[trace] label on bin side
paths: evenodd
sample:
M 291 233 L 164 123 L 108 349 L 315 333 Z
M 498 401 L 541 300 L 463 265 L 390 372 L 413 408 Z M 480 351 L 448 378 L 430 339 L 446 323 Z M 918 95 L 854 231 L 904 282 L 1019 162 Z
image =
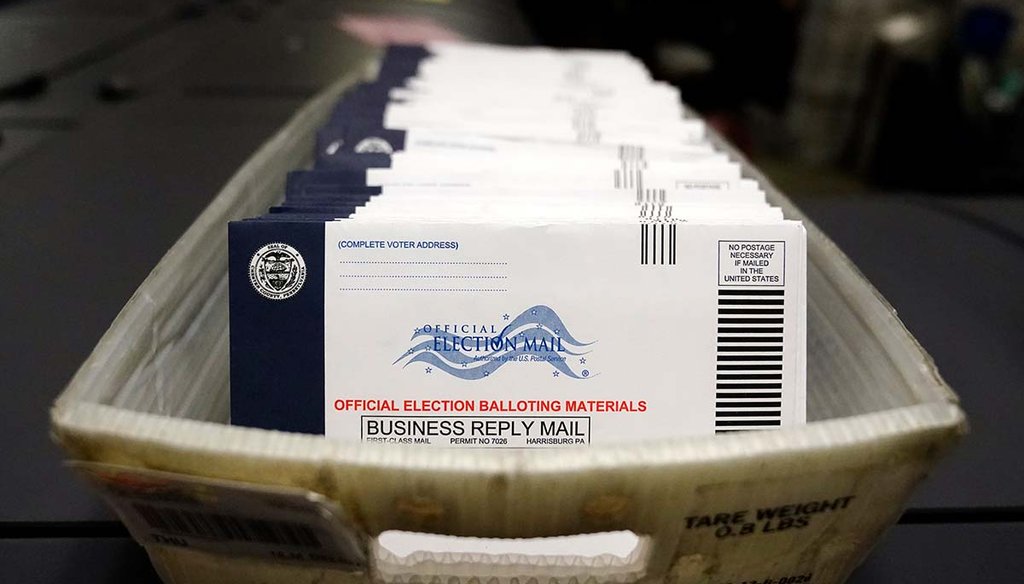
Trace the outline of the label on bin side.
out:
M 230 555 L 245 555 L 277 562 L 287 562 L 361 571 L 366 562 L 354 530 L 339 507 L 321 495 L 303 489 L 275 487 L 72 460 L 69 464 L 96 486 L 117 513 L 135 540 L 144 545 L 155 544 Z
M 428 445 L 438 447 L 574 447 L 789 425 L 804 422 L 801 330 L 805 300 L 802 266 L 803 227 L 796 223 L 729 225 L 674 223 L 509 225 L 342 221 L 325 224 L 324 323 L 325 435 L 353 441 Z

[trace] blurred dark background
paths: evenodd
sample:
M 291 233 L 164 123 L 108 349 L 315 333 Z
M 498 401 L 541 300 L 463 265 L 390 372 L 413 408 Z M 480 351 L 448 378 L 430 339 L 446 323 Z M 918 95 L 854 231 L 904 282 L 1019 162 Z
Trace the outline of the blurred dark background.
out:
M 752 157 L 789 193 L 894 190 L 942 193 L 1017 192 L 1024 184 L 1024 129 L 1020 104 L 1024 88 L 1024 38 L 1018 23 L 1022 3 L 1012 1 L 942 0 L 727 0 L 692 2 L 589 0 L 495 2 L 444 0 L 395 2 L 303 0 L 285 1 L 7 0 L 0 5 L 0 165 L 72 125 L 92 106 L 128 102 L 173 89 L 193 97 L 240 95 L 281 100 L 304 99 L 346 67 L 336 52 L 340 30 L 353 31 L 345 19 L 382 11 L 414 16 L 418 26 L 436 27 L 432 32 L 491 41 L 621 49 L 642 58 L 657 77 L 680 86 L 687 102 Z M 219 49 L 231 46 L 254 57 L 236 71 Z M 318 59 L 308 53 L 324 49 Z
M 657 77 L 679 85 L 687 102 L 713 122 L 791 192 L 887 189 L 908 189 L 932 192 L 1012 192 L 1024 186 L 1024 141 L 1021 102 L 1024 80 L 1024 37 L 1018 24 L 1022 3 L 960 0 L 787 0 L 691 2 L 561 1 L 524 0 L 521 4 L 541 42 L 558 46 L 608 47 L 626 50 L 642 58 Z

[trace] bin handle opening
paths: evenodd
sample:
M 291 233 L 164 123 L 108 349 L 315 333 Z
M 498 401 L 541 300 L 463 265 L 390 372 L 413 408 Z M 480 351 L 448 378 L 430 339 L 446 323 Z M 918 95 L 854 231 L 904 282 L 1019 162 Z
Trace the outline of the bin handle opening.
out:
M 567 584 L 572 581 L 623 584 L 637 581 L 645 575 L 650 554 L 651 538 L 628 531 L 616 531 L 555 537 L 519 539 L 462 537 L 403 531 L 385 531 L 372 541 L 373 570 L 378 580 L 390 584 L 430 583 L 463 584 L 475 581 L 484 584 Z

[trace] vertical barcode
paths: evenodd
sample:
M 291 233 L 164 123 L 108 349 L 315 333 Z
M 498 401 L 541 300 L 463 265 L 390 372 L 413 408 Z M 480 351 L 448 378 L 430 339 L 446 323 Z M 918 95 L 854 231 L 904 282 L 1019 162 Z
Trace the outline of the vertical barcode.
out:
M 618 156 L 621 161 L 628 161 L 632 162 L 639 161 L 644 161 L 644 149 L 642 146 L 632 145 L 620 145 L 618 148 Z
M 780 426 L 782 421 L 784 289 L 729 289 L 721 288 L 718 294 L 718 305 L 715 422 L 716 433 L 723 433 L 764 429 Z
M 247 542 L 315 549 L 321 549 L 322 545 L 314 530 L 303 524 L 285 521 L 234 517 L 227 515 L 172 508 L 141 503 L 135 503 L 133 508 L 149 527 L 173 535 L 184 536 L 215 540 Z
M 650 203 L 664 205 L 668 204 L 667 203 L 666 189 L 637 189 L 637 195 L 636 204 L 641 205 L 645 203 Z M 615 178 L 619 178 L 617 174 Z
M 676 255 L 677 239 L 676 235 L 677 227 L 675 223 L 640 223 L 640 245 L 641 265 L 676 265 Z
M 640 197 L 644 191 L 644 171 L 647 167 L 647 161 L 640 159 L 632 159 L 620 158 L 620 167 L 613 170 L 613 188 L 619 190 L 632 190 L 637 192 Z

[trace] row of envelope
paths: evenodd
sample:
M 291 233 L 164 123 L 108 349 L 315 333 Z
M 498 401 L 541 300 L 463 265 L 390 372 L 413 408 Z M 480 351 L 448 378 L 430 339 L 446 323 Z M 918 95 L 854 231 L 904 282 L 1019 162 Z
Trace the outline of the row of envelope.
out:
M 232 423 L 323 434 L 345 440 L 455 447 L 584 447 L 593 444 L 778 427 L 805 421 L 805 237 L 803 227 L 767 203 L 761 187 L 710 141 L 705 123 L 683 105 L 677 89 L 653 80 L 643 64 L 625 53 L 459 44 L 389 47 L 375 79 L 346 92 L 318 134 L 313 168 L 289 173 L 284 200 L 261 217 L 231 223 Z M 483 399 L 547 405 L 497 417 L 474 408 Z M 414 416 L 401 405 L 424 400 L 466 404 L 461 411 Z M 352 403 L 373 404 L 384 411 L 353 408 Z

